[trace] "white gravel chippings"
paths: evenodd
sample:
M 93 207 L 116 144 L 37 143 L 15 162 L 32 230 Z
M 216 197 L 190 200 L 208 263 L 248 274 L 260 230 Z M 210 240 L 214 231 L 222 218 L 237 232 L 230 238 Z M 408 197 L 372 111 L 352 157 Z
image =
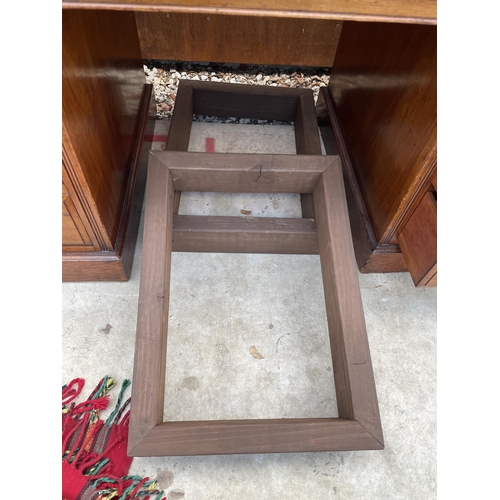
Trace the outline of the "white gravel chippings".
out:
M 328 85 L 330 68 L 313 68 L 279 67 L 233 64 L 196 63 L 160 61 L 144 61 L 144 70 L 147 83 L 153 84 L 157 111 L 157 119 L 170 119 L 173 112 L 179 80 L 183 79 L 200 81 L 223 82 L 237 84 L 259 85 L 288 88 L 306 88 L 312 90 L 316 102 L 320 87 Z M 278 124 L 283 122 L 276 121 L 210 117 L 195 115 L 194 121 L 225 123 L 261 123 Z

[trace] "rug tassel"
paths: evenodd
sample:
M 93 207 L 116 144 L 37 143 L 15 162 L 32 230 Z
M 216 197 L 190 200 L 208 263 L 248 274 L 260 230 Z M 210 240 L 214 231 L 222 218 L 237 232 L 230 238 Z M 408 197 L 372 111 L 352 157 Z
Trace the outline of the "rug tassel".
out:
M 152 499 L 151 495 L 155 495 L 155 500 L 166 500 L 163 496 L 164 491 L 158 489 L 156 481 L 152 481 L 147 478 L 143 478 L 136 476 L 126 476 L 122 478 L 117 478 L 102 476 L 93 483 L 96 490 L 100 496 L 99 498 L 103 500 L 143 500 Z
M 80 394 L 85 382 L 82 378 L 77 378 L 73 380 L 68 384 L 62 387 L 62 400 L 63 412 L 68 411 L 67 406 L 70 402 L 74 400 Z
M 106 375 L 99 383 L 91 394 L 88 399 L 94 399 L 102 397 L 106 395 L 116 384 L 110 376 Z
M 125 391 L 131 384 L 130 380 L 125 379 L 122 384 L 122 385 L 117 401 L 115 408 L 106 421 L 104 425 L 110 425 L 116 422 L 119 418 L 130 401 L 130 399 L 126 401 L 122 408 L 120 408 L 121 402 L 123 398 L 123 395 Z
M 62 459 L 63 463 L 63 492 L 66 498 L 77 499 L 85 490 L 92 495 L 92 499 L 107 500 L 166 500 L 162 490 L 158 489 L 156 481 L 136 476 L 118 476 L 129 470 L 131 459 L 127 457 L 124 442 L 126 442 L 130 415 L 130 410 L 126 411 L 130 404 L 130 397 L 122 404 L 126 389 L 131 385 L 130 380 L 123 380 L 115 407 L 105 422 L 98 416 L 109 404 L 108 392 L 116 385 L 111 377 L 105 376 L 95 388 L 88 399 L 78 404 L 74 402 L 81 392 L 84 384 L 84 379 L 75 379 L 62 388 L 63 415 L 62 419 L 63 437 Z M 96 490 L 91 492 L 88 488 Z
M 99 383 L 87 400 L 76 405 L 73 402 L 69 408 L 68 404 L 74 400 L 80 393 L 84 384 L 84 379 L 74 379 L 70 384 L 63 386 L 63 394 L 62 411 L 63 415 L 71 414 L 71 417 L 76 418 L 86 413 L 92 413 L 91 421 L 95 421 L 98 419 L 99 411 L 106 409 L 109 403 L 109 397 L 107 394 L 111 388 L 116 384 L 111 377 L 105 376 Z

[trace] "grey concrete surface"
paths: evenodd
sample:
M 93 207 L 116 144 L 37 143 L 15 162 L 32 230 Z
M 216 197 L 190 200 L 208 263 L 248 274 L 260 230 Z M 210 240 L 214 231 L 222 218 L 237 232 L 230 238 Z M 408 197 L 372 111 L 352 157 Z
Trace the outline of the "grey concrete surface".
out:
M 317 256 L 206 254 L 177 253 L 173 255 L 166 379 L 165 420 L 276 417 L 337 416 L 319 260 Z M 134 458 L 130 473 L 156 477 L 171 499 L 201 500 L 308 499 L 436 499 L 436 289 L 416 289 L 407 273 L 359 275 L 386 447 L 381 451 L 322 453 Z M 111 375 L 118 383 L 132 376 L 142 242 L 140 231 L 131 279 L 125 283 L 63 283 L 62 383 L 79 376 L 87 380 L 82 394 L 86 396 L 104 375 Z M 293 152 L 292 127 L 195 124 L 190 150 L 203 150 L 205 136 L 215 137 L 216 151 L 236 150 L 254 152 Z M 300 216 L 298 195 L 245 195 L 223 196 L 192 193 L 181 201 L 181 213 L 241 215 L 240 209 L 251 211 L 253 216 Z M 117 390 L 111 392 L 111 408 L 117 395 Z

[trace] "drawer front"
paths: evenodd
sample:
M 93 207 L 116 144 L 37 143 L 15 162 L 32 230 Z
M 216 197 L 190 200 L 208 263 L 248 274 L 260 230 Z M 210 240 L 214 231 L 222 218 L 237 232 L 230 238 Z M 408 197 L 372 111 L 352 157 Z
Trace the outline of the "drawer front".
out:
M 419 287 L 426 287 L 437 286 L 437 201 L 434 192 L 429 191 L 424 196 L 418 206 L 398 237 L 400 247 L 407 263 L 408 269 L 416 286 Z

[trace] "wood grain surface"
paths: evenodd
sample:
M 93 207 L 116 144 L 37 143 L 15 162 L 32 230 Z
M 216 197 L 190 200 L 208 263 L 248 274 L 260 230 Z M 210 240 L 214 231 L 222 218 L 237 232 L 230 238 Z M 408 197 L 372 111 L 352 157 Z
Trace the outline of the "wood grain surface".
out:
M 130 278 L 123 265 L 120 257 L 111 252 L 101 252 L 97 251 L 81 252 L 72 251 L 63 253 L 62 266 L 62 282 L 69 282 L 96 281 L 126 281 Z
M 296 0 L 292 2 L 285 0 L 227 0 L 223 2 L 218 0 L 90 0 L 64 0 L 62 4 L 65 9 L 73 8 L 131 10 L 137 11 L 186 12 L 209 14 L 220 14 L 308 18 L 409 23 L 436 24 L 437 20 L 437 0 L 414 0 L 410 2 L 403 2 L 396 0 L 381 0 L 374 2 L 369 2 L 362 0 L 339 0 L 333 3 L 328 0 Z
M 181 80 L 179 85 L 189 85 L 193 90 L 193 113 L 202 115 L 215 116 L 222 118 L 234 117 L 267 120 L 294 121 L 299 98 L 304 94 L 311 93 L 306 89 L 298 89 L 251 85 L 236 84 L 215 82 L 202 82 L 190 81 L 185 83 Z
M 134 132 L 135 143 L 131 160 L 131 166 L 126 189 L 121 218 L 115 245 L 115 251 L 120 257 L 128 278 L 132 269 L 143 204 L 147 173 L 149 154 L 152 144 L 156 118 L 156 106 L 153 94 L 153 85 L 144 84 L 136 128 Z
M 382 273 L 403 272 L 407 272 L 408 270 L 407 264 L 399 245 L 378 245 L 370 255 L 367 261 L 366 261 L 362 270 L 363 273 Z
M 62 124 L 62 178 L 64 185 L 90 240 L 95 251 L 106 251 L 112 249 L 112 243 L 109 239 L 107 232 L 98 215 L 98 210 L 95 201 L 92 196 L 90 189 L 80 165 L 79 159 L 72 145 L 67 132 L 64 121 Z
M 437 286 L 437 202 L 433 192 L 427 192 L 422 199 L 411 217 L 398 236 L 399 241 L 408 266 L 408 269 L 414 282 L 417 287 L 431 286 Z
M 188 151 L 193 118 L 193 90 L 186 80 L 179 80 L 174 108 L 169 128 L 166 146 L 166 151 Z
M 173 189 L 170 172 L 153 157 L 149 160 L 146 190 L 142 259 L 133 379 L 128 449 L 132 450 L 148 433 L 153 428 L 162 422 L 163 418 L 165 374 L 168 322 L 173 216 Z
M 74 151 L 74 168 L 85 181 L 83 197 L 87 200 L 95 222 L 93 229 L 100 246 L 100 250 L 112 251 L 117 237 L 134 146 L 134 130 L 145 80 L 134 14 L 129 12 L 64 10 L 62 18 L 62 105 L 67 147 Z
M 94 248 L 83 223 L 73 202 L 67 192 L 63 192 L 62 199 L 62 241 L 63 249 L 67 251 L 70 249 L 76 249 L 79 251 L 93 251 Z
M 322 153 L 316 111 L 313 97 L 312 92 L 302 94 L 299 99 L 294 120 L 294 128 L 296 147 L 296 153 L 299 155 L 321 155 Z M 301 193 L 301 204 L 302 216 L 308 218 L 314 218 L 314 206 L 312 194 Z
M 251 64 L 327 67 L 332 66 L 341 29 L 342 21 L 332 20 L 300 19 L 277 17 L 232 16 L 214 14 L 209 16 L 198 13 L 160 13 L 136 12 L 136 18 L 143 59 Z
M 339 122 L 357 180 L 377 242 L 381 244 L 394 243 L 393 237 L 409 200 L 418 192 L 421 186 L 419 180 L 430 174 L 433 168 L 432 155 L 435 150 L 437 114 L 436 28 L 432 26 L 345 22 L 331 74 L 329 91 L 335 105 Z
M 319 254 L 316 230 L 316 225 L 314 219 L 298 218 L 231 217 L 197 216 L 183 216 L 175 215 L 174 219 L 173 236 L 173 251 L 190 252 L 250 253 L 291 254 Z
M 142 208 L 148 156 L 151 145 L 154 128 L 156 109 L 152 95 L 152 85 L 144 85 L 134 132 L 133 151 L 130 163 L 130 167 L 115 244 L 110 251 L 101 252 L 98 240 L 90 247 L 84 250 L 92 250 L 91 255 L 88 251 L 82 252 L 82 247 L 63 245 L 62 266 L 62 281 L 128 281 L 131 272 Z M 93 227 L 89 220 L 96 224 L 94 217 L 99 221 L 99 214 L 91 197 L 86 197 L 89 191 L 83 189 L 86 185 L 85 177 L 81 174 L 81 170 L 73 168 L 79 163 L 77 157 L 70 162 L 65 161 L 67 150 L 72 147 L 70 142 L 63 144 L 63 181 L 71 200 L 75 205 L 84 227 Z M 90 233 L 86 233 L 97 239 L 95 235 L 108 234 L 97 231 Z
M 348 210 L 346 201 L 342 170 L 340 162 L 337 156 L 337 162 L 324 172 L 313 194 L 314 199 L 320 256 L 333 367 L 339 418 L 356 419 L 373 437 L 383 448 L 383 437 L 370 353 L 354 252 L 350 231 Z
M 193 118 L 193 91 L 190 85 L 181 80 L 178 85 L 175 104 L 170 124 L 166 146 L 166 151 L 188 151 Z M 179 210 L 181 195 L 181 191 L 175 191 L 174 196 L 174 214 L 177 215 Z
M 342 165 L 351 232 L 356 259 L 359 270 L 364 273 L 372 273 L 403 272 L 407 271 L 406 262 L 398 244 L 379 245 L 375 236 L 359 187 L 351 162 L 347 148 L 336 115 L 333 103 L 327 89 L 323 87 L 319 94 L 317 104 L 318 123 L 327 155 L 340 155 Z
M 221 117 L 251 118 L 293 121 L 297 154 L 321 155 L 322 153 L 313 94 L 310 89 L 288 89 L 231 84 L 180 80 L 166 150 L 171 151 L 188 151 L 193 112 L 197 114 Z M 314 209 L 311 194 L 301 193 L 302 216 L 306 218 L 314 218 Z M 176 188 L 174 203 L 174 213 L 178 214 L 181 192 Z
M 325 419 L 270 419 L 211 421 L 187 421 L 165 422 L 151 430 L 139 445 L 132 450 L 133 456 L 173 456 L 219 454 L 272 453 L 320 451 L 363 450 L 383 449 L 382 445 L 356 421 L 336 418 Z
M 438 188 L 437 189 L 438 184 L 437 173 L 437 165 L 436 163 L 436 168 L 432 175 L 431 176 L 431 185 L 434 191 L 437 192 Z
M 149 154 L 165 165 L 171 171 L 173 186 L 176 191 L 195 191 L 241 193 L 296 193 L 301 192 L 312 193 L 323 171 L 325 171 L 336 158 L 324 156 L 304 155 L 237 154 L 233 153 L 209 153 L 161 151 L 154 151 Z
M 303 164 L 313 160 L 328 166 L 320 172 L 314 190 L 314 197 L 323 281 L 339 414 L 339 418 L 314 419 L 265 419 L 224 421 L 162 422 L 165 376 L 166 343 L 168 324 L 169 286 L 174 217 L 173 212 L 174 185 L 179 171 L 170 166 L 191 157 L 187 165 L 193 165 L 193 157 L 204 171 L 204 181 L 210 180 L 224 162 L 242 165 L 254 155 L 240 155 L 173 152 L 151 152 L 147 187 L 143 255 L 139 301 L 138 322 L 128 452 L 129 456 L 152 456 L 323 451 L 383 449 L 384 445 L 354 254 L 351 238 L 341 165 L 338 157 L 316 156 L 275 155 L 270 164 L 281 167 L 281 174 L 294 174 L 292 157 Z M 276 220 L 248 221 L 246 230 L 241 222 L 234 223 L 227 218 L 187 217 L 175 216 L 177 223 L 197 231 L 209 231 L 219 226 L 225 231 L 261 232 L 266 224 L 275 232 L 269 237 L 272 243 L 280 225 Z M 186 185 L 196 174 L 196 167 L 184 171 Z M 303 226 L 307 219 L 295 219 Z M 302 185 L 298 190 L 308 191 Z M 246 173 L 240 168 L 239 175 Z

